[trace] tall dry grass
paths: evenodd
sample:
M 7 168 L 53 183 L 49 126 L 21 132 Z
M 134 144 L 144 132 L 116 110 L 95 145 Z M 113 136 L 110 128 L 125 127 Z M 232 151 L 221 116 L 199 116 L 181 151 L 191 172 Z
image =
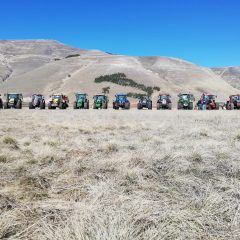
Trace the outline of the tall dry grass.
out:
M 0 239 L 73 239 L 119 240 L 135 239 L 240 239 L 240 166 L 239 153 L 240 147 L 239 112 L 216 111 L 212 112 L 164 111 L 91 111 L 31 111 L 27 110 L 17 111 L 0 111 Z

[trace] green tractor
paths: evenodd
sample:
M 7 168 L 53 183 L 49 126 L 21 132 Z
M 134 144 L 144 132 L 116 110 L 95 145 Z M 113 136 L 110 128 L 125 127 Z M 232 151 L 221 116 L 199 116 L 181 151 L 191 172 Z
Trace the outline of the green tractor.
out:
M 76 95 L 75 93 L 76 99 L 73 106 L 75 110 L 76 109 L 89 109 L 89 100 L 87 98 L 87 94 L 83 93 L 85 94 L 77 93 Z
M 5 98 L 5 101 L 3 105 L 4 109 L 8 109 L 13 108 L 18 109 L 22 109 L 23 97 L 23 95 L 18 93 L 6 93 L 8 94 L 4 94 Z
M 108 107 L 108 103 L 109 101 L 107 96 L 105 95 L 96 95 L 92 98 L 94 99 L 93 108 L 94 109 L 107 109 Z
M 179 97 L 178 104 L 178 109 L 180 109 L 193 110 L 194 108 L 194 103 L 195 99 L 193 94 L 179 94 L 178 97 Z

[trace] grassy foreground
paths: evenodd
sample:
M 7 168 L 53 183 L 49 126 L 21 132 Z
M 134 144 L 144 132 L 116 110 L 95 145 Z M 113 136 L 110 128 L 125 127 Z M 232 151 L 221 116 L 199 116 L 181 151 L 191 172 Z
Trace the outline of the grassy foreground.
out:
M 111 110 L 104 111 L 40 111 L 34 110 L 10 111 L 0 111 L 0 239 L 51 239 L 62 240 L 89 239 L 103 240 L 152 239 L 240 239 L 240 233 L 240 112 L 234 111 L 205 112 L 171 111 L 115 111 Z

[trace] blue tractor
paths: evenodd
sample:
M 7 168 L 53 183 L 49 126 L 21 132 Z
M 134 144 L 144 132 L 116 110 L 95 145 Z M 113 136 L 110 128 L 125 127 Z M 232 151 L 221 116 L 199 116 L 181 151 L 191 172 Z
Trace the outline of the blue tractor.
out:
M 116 98 L 114 102 L 113 103 L 113 109 L 118 110 L 119 108 L 126 109 L 130 109 L 130 103 L 128 99 L 127 98 L 127 94 L 121 93 L 115 95 Z

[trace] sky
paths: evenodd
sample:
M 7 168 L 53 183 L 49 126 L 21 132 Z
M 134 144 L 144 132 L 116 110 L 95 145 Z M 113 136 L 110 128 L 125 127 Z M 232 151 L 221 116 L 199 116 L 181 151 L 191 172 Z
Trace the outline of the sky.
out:
M 18 0 L 1 1 L 0 28 L 0 39 L 53 39 L 83 49 L 96 49 L 117 54 L 136 56 L 166 56 L 180 58 L 207 67 L 234 66 L 240 66 L 240 0 L 234 0 L 113 0 Z

